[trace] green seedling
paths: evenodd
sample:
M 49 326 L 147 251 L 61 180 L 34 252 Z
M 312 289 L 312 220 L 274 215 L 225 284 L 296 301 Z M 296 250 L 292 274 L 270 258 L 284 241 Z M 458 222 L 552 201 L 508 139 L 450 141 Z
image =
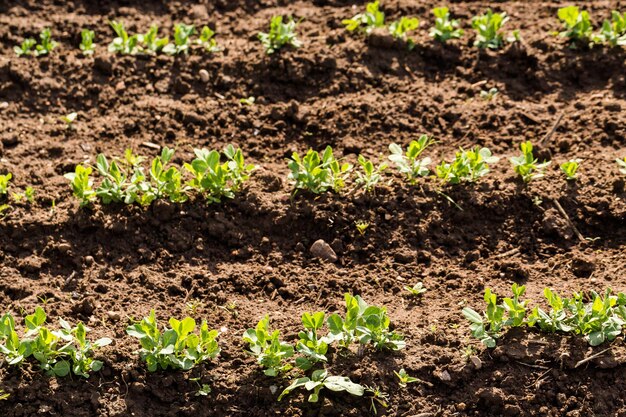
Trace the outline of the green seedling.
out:
M 390 322 L 385 307 L 370 306 L 359 296 L 353 296 L 349 294 L 345 294 L 346 310 L 345 319 L 336 313 L 330 316 L 327 321 L 330 332 L 329 337 L 334 341 L 339 341 L 340 345 L 347 348 L 353 341 L 357 341 L 362 345 L 367 345 L 371 343 L 375 349 L 382 350 L 398 350 L 403 349 L 406 345 L 401 335 L 397 334 L 389 329 Z
M 488 347 L 492 348 L 496 346 L 496 339 L 500 337 L 503 330 L 506 326 L 515 327 L 523 326 L 526 315 L 526 308 L 527 302 L 520 301 L 520 297 L 525 293 L 525 286 L 512 285 L 513 298 L 507 298 L 503 299 L 503 304 L 497 304 L 497 296 L 488 287 L 485 291 L 484 299 L 487 305 L 486 310 L 482 315 L 469 307 L 465 307 L 462 312 L 465 317 L 470 321 L 470 328 L 473 336 L 477 338 Z
M 413 286 L 405 286 L 404 289 L 411 295 L 415 297 L 419 297 L 427 291 L 427 288 L 424 287 L 422 282 L 418 282 Z
M 330 146 L 327 146 L 322 155 L 317 152 L 310 149 L 302 159 L 297 152 L 293 152 L 291 160 L 287 163 L 291 171 L 288 177 L 294 183 L 294 193 L 301 189 L 317 194 L 323 193 L 331 189 L 336 192 L 340 192 L 344 188 L 346 180 L 353 166 L 348 163 L 341 163 L 336 159 Z
M 462 37 L 464 33 L 463 29 L 460 29 L 458 20 L 450 19 L 449 9 L 446 7 L 433 8 L 432 11 L 435 17 L 435 26 L 430 31 L 430 36 L 436 40 L 444 43 L 451 39 L 457 39 Z
M 406 156 L 403 152 L 401 147 L 394 143 L 388 146 L 391 153 L 388 158 L 395 164 L 399 172 L 405 175 L 410 184 L 415 185 L 419 178 L 429 174 L 428 166 L 432 160 L 428 157 L 421 159 L 419 157 L 434 141 L 426 135 L 422 135 L 417 141 L 412 141 L 407 148 Z
M 489 165 L 498 162 L 499 158 L 492 156 L 491 151 L 487 148 L 481 148 L 477 146 L 474 149 L 466 151 L 462 149 L 456 153 L 455 159 L 450 163 L 443 162 L 436 167 L 436 176 L 445 182 L 452 184 L 458 184 L 462 182 L 468 182 L 472 183 L 484 176 L 489 172 Z
M 123 23 L 114 20 L 109 22 L 109 24 L 115 33 L 116 36 L 113 41 L 109 44 L 108 49 L 110 53 L 119 53 L 123 55 L 133 55 L 139 52 L 139 39 L 138 35 L 129 36 L 124 27 Z
M 148 31 L 144 34 L 137 35 L 137 42 L 143 46 L 142 51 L 146 52 L 152 55 L 160 53 L 169 43 L 169 37 L 158 38 L 158 30 L 159 30 L 157 25 L 152 25 Z
M 389 32 L 394 39 L 398 39 L 404 41 L 407 45 L 409 50 L 413 50 L 415 46 L 415 42 L 412 38 L 408 36 L 408 32 L 415 31 L 419 26 L 419 19 L 415 18 L 409 18 L 403 16 L 397 21 L 392 22 L 389 26 Z
M 497 88 L 493 87 L 488 90 L 481 90 L 480 95 L 481 99 L 488 101 L 492 100 L 499 94 L 499 90 Z
M 212 390 L 209 384 L 201 384 L 200 381 L 200 377 L 195 377 L 197 378 L 189 378 L 189 380 L 196 383 L 198 387 L 198 391 L 197 389 L 195 396 L 208 396 L 212 391 Z
M 212 29 L 207 26 L 203 26 L 198 39 L 196 40 L 196 44 L 202 46 L 206 52 L 212 53 L 221 51 L 215 39 L 215 33 Z
M 358 163 L 361 168 L 361 171 L 357 171 L 355 183 L 362 188 L 367 193 L 373 192 L 376 186 L 379 182 L 382 176 L 382 174 L 388 167 L 386 163 L 381 164 L 377 167 L 369 160 L 362 155 L 358 155 Z
M 71 373 L 85 378 L 89 377 L 91 372 L 97 372 L 102 368 L 103 362 L 93 359 L 94 350 L 109 345 L 112 339 L 104 338 L 91 342 L 86 339 L 88 329 L 80 322 L 73 329 L 64 319 L 59 319 L 61 329 L 52 332 L 45 324 L 47 317 L 42 307 L 37 307 L 34 314 L 26 316 L 25 320 L 27 331 L 21 339 L 18 335 L 13 316 L 9 313 L 5 314 L 0 320 L 0 354 L 4 355 L 6 362 L 10 365 L 19 366 L 27 359 L 31 357 L 38 361 L 40 368 L 50 376 L 64 377 Z
M 32 205 L 35 201 L 35 191 L 32 186 L 28 186 L 24 191 L 24 192 L 17 193 L 13 193 L 12 196 L 14 202 L 19 203 L 23 201 L 24 199 L 30 203 Z M 1 191 L 0 194 L 2 194 Z
M 370 224 L 369 222 L 363 221 L 356 221 L 355 224 L 355 226 L 357 230 L 361 236 L 364 236 L 367 229 L 369 228 Z
M 126 330 L 127 334 L 138 339 L 141 345 L 140 358 L 146 362 L 150 373 L 160 369 L 166 370 L 170 368 L 175 369 L 188 370 L 201 363 L 216 358 L 220 351 L 216 338 L 218 334 L 217 330 L 209 330 L 207 323 L 203 320 L 198 333 L 194 333 L 197 324 L 193 318 L 187 317 L 180 321 L 174 318 L 169 319 L 170 328 L 164 328 L 163 333 L 159 328 L 153 309 L 148 317 L 146 317 L 139 322 L 129 326 Z
M 626 157 L 622 158 L 624 159 L 616 159 L 616 162 L 618 166 L 620 174 L 626 175 Z
M 268 314 L 263 319 L 258 322 L 256 328 L 247 330 L 243 336 L 243 341 L 249 344 L 249 353 L 256 357 L 260 366 L 265 369 L 265 375 L 274 377 L 281 373 L 289 370 L 292 366 L 285 361 L 294 355 L 294 350 L 292 345 L 280 340 L 280 330 L 275 330 L 271 333 L 269 329 L 270 319 Z
M 250 106 L 254 105 L 256 100 L 255 97 L 251 96 L 249 97 L 245 97 L 240 99 L 239 101 L 241 105 L 245 105 Z
M 349 19 L 342 20 L 342 23 L 350 33 L 357 31 L 369 35 L 375 28 L 381 28 L 385 26 L 385 15 L 379 8 L 379 0 L 366 4 L 366 10 L 364 13 L 360 13 Z
M 273 16 L 270 23 L 270 29 L 268 33 L 260 32 L 257 36 L 264 48 L 267 55 L 273 54 L 286 45 L 289 45 L 295 48 L 298 48 L 302 46 L 302 42 L 297 37 L 296 28 L 298 23 L 290 17 L 287 22 L 283 22 L 283 16 Z
M 281 401 L 283 397 L 296 389 L 304 387 L 308 391 L 313 391 L 308 398 L 308 402 L 315 403 L 319 401 L 320 391 L 325 388 L 335 392 L 347 392 L 355 396 L 363 396 L 365 389 L 364 387 L 351 381 L 348 377 L 336 376 L 329 375 L 325 369 L 314 370 L 310 378 L 306 377 L 299 378 L 293 381 L 278 397 L 278 401 Z
M 480 48 L 499 49 L 504 45 L 504 39 L 501 30 L 504 25 L 509 19 L 506 13 L 495 13 L 489 8 L 486 13 L 472 18 L 472 27 L 476 32 L 476 39 L 473 45 Z
M 0 401 L 7 400 L 10 396 L 10 394 L 5 392 L 5 391 L 0 389 Z
M 541 178 L 545 175 L 546 168 L 550 165 L 551 161 L 545 161 L 542 163 L 538 163 L 538 160 L 533 157 L 533 147 L 531 141 L 527 141 L 520 144 L 521 155 L 517 157 L 511 157 L 510 160 L 516 173 L 522 177 L 523 181 L 527 183 L 533 180 Z
M 593 36 L 594 42 L 607 44 L 612 47 L 621 46 L 626 45 L 626 13 L 622 14 L 614 10 L 611 14 L 611 20 L 606 20 L 604 21 L 599 34 Z
M 59 119 L 65 123 L 68 130 L 72 130 L 74 121 L 77 119 L 78 113 L 74 112 L 73 112 L 66 115 L 60 117 Z
M 33 48 L 35 48 L 36 44 L 36 40 L 31 38 L 28 38 L 23 40 L 20 46 L 14 46 L 14 50 L 16 54 L 18 57 L 27 56 L 33 54 Z
M 220 164 L 220 153 L 216 151 L 210 151 L 206 149 L 194 149 L 196 157 L 191 164 L 184 164 L 185 169 L 195 177 L 188 183 L 189 187 L 198 191 L 204 195 L 208 202 L 215 203 L 219 203 L 224 198 L 234 199 L 236 193 L 240 191 L 243 185 L 249 178 L 251 173 L 256 167 L 252 164 L 246 164 L 241 149 L 235 147 L 229 144 L 224 149 L 223 154 L 227 161 Z
M 51 37 L 51 33 L 50 29 L 46 28 L 40 34 L 40 42 L 35 48 L 35 53 L 34 51 L 35 56 L 40 56 L 47 55 L 52 52 L 53 49 L 57 46 L 57 42 L 53 41 Z
M 81 208 L 88 205 L 96 198 L 95 192 L 92 187 L 93 186 L 93 182 L 90 176 L 92 172 L 92 167 L 85 167 L 81 165 L 77 165 L 74 173 L 68 173 L 63 176 L 69 180 L 70 180 L 74 196 L 80 200 Z
M 95 36 L 95 32 L 91 30 L 87 29 L 83 29 L 81 32 L 81 42 L 79 46 L 81 51 L 84 56 L 90 56 L 94 54 L 96 45 L 94 42 Z
M 177 55 L 182 53 L 187 54 L 189 50 L 189 42 L 190 38 L 195 32 L 195 26 L 180 23 L 175 25 L 174 30 L 174 43 L 169 43 L 163 47 L 162 51 L 169 55 Z
M 303 356 L 296 358 L 296 366 L 303 370 L 310 370 L 317 362 L 327 362 L 326 354 L 328 349 L 328 345 L 333 340 L 326 337 L 321 337 L 317 334 L 324 324 L 325 313 L 321 312 L 305 313 L 302 316 L 302 324 L 306 330 L 299 332 L 299 341 L 295 349 Z
M 383 392 L 381 388 L 376 386 L 375 387 L 365 386 L 365 391 L 368 395 L 370 400 L 370 410 L 374 416 L 378 416 L 377 405 L 384 408 L 388 408 L 389 394 Z
M 419 382 L 419 378 L 412 377 L 408 375 L 408 374 L 403 367 L 399 372 L 394 371 L 395 376 L 396 375 L 400 382 L 399 381 L 399 386 L 403 388 L 406 388 L 409 383 Z
M 578 178 L 577 170 L 578 171 L 580 163 L 580 159 L 575 159 L 562 163 L 560 166 L 561 171 L 566 175 L 566 179 L 572 181 Z
M 150 184 L 145 182 L 141 184 L 140 189 L 143 193 L 141 201 L 142 205 L 148 205 L 153 201 L 160 198 L 169 198 L 170 202 L 180 203 L 186 201 L 188 198 L 187 192 L 188 188 L 183 185 L 182 174 L 178 168 L 172 166 L 167 167 L 174 154 L 174 150 L 164 147 L 162 150 L 161 155 L 153 159 L 150 170 Z
M 559 36 L 567 38 L 572 43 L 572 47 L 577 46 L 575 44 L 588 45 L 592 36 L 592 25 L 588 11 L 580 11 L 577 6 L 568 6 L 558 9 L 558 17 L 562 22 L 565 30 L 559 33 Z
M 8 174 L 0 175 L 0 196 L 5 195 L 8 193 L 8 189 L 10 180 L 12 179 L 12 174 L 10 173 L 6 173 Z

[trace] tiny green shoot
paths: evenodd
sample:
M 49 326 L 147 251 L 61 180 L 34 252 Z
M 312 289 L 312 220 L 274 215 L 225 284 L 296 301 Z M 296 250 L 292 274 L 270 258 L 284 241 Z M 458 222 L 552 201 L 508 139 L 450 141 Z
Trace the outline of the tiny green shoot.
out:
M 577 159 L 574 159 L 563 163 L 560 166 L 561 171 L 565 174 L 568 181 L 572 181 L 578 178 L 577 170 L 578 171 L 581 160 Z
M 464 33 L 463 29 L 460 29 L 458 20 L 450 19 L 449 9 L 446 7 L 433 8 L 432 11 L 435 17 L 435 26 L 430 29 L 430 36 L 440 42 L 444 43 L 451 39 L 458 39 L 462 37 Z
M 81 32 L 81 42 L 79 46 L 80 50 L 84 56 L 90 56 L 94 54 L 95 48 L 97 46 L 94 42 L 95 36 L 95 32 L 91 30 L 87 29 L 83 29 Z
M 357 14 L 350 19 L 344 19 L 342 23 L 350 33 L 356 31 L 369 35 L 374 29 L 384 27 L 385 23 L 385 15 L 379 8 L 379 1 L 377 0 L 376 1 L 366 4 L 366 12 Z
M 271 18 L 269 32 L 260 32 L 257 36 L 264 48 L 267 55 L 271 55 L 287 45 L 297 48 L 302 47 L 302 42 L 297 37 L 296 28 L 298 23 L 290 17 L 288 19 L 284 19 L 280 14 Z

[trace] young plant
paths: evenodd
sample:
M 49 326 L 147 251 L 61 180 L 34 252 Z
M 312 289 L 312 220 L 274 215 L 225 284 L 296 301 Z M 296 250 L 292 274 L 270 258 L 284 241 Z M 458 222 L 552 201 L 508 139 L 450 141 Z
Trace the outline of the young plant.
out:
M 84 56 L 90 56 L 94 54 L 96 45 L 94 42 L 95 36 L 95 32 L 91 30 L 87 29 L 83 29 L 81 32 L 81 42 L 79 46 L 80 50 Z
M 196 158 L 189 164 L 184 165 L 185 169 L 195 177 L 187 184 L 193 189 L 195 189 L 202 193 L 209 202 L 214 203 L 220 203 L 222 198 L 227 198 L 232 199 L 241 188 L 244 182 L 248 180 L 252 171 L 256 168 L 254 164 L 246 164 L 241 149 L 235 147 L 229 144 L 225 148 L 223 153 L 227 160 L 226 162 L 220 164 L 220 154 L 216 151 L 209 151 L 206 149 L 195 149 Z
M 355 224 L 355 226 L 357 230 L 361 236 L 364 236 L 367 229 L 369 228 L 370 224 L 369 222 L 363 221 L 356 221 Z
M 579 159 L 575 159 L 562 163 L 560 166 L 561 171 L 566 175 L 566 179 L 571 181 L 572 180 L 576 180 L 578 176 L 577 172 L 579 168 L 580 161 Z
M 399 381 L 399 386 L 402 388 L 406 388 L 409 383 L 419 382 L 419 378 L 412 377 L 408 375 L 408 374 L 403 367 L 399 372 L 394 371 L 394 373 L 398 378 L 400 382 Z
M 28 38 L 23 40 L 21 44 L 18 46 L 14 46 L 14 50 L 17 56 L 19 57 L 31 55 L 33 53 L 33 49 L 36 45 L 36 40 L 31 38 Z
M 73 128 L 73 124 L 76 119 L 78 115 L 75 111 L 66 115 L 60 117 L 60 120 L 64 122 L 65 123 L 68 130 L 72 130 Z
M 294 350 L 292 345 L 280 340 L 280 330 L 275 330 L 270 333 L 269 328 L 270 318 L 267 314 L 257 325 L 255 329 L 248 329 L 243 336 L 243 341 L 249 344 L 249 353 L 256 357 L 258 362 L 262 368 L 266 368 L 264 372 L 266 376 L 276 376 L 280 373 L 291 369 L 291 365 L 285 362 L 294 355 Z
M 288 165 L 291 171 L 288 178 L 293 181 L 295 192 L 300 189 L 306 190 L 316 194 L 320 194 L 331 189 L 336 192 L 340 192 L 345 187 L 345 182 L 352 167 L 350 163 L 341 163 L 336 159 L 330 146 L 327 146 L 321 157 L 317 151 L 309 150 L 302 159 L 297 152 L 293 153 Z
M 51 33 L 50 29 L 46 28 L 40 34 L 40 42 L 35 48 L 35 56 L 41 56 L 49 54 L 57 46 L 57 42 L 51 39 Z
M 409 18 L 403 16 L 397 21 L 392 22 L 389 27 L 389 31 L 394 39 L 399 39 L 403 41 L 407 44 L 409 50 L 413 50 L 415 46 L 415 42 L 412 38 L 408 36 L 408 32 L 416 30 L 419 26 L 419 19 L 415 18 Z
M 202 46 L 206 52 L 212 53 L 220 51 L 220 49 L 214 37 L 216 33 L 212 29 L 207 26 L 203 26 L 202 30 L 201 30 L 199 38 L 196 40 L 196 44 Z
M 74 173 L 68 173 L 63 176 L 69 180 L 70 180 L 74 196 L 80 200 L 81 207 L 89 205 L 95 198 L 95 192 L 92 187 L 93 182 L 90 176 L 92 172 L 92 167 L 85 167 L 81 165 L 77 165 Z
M 12 198 L 14 202 L 19 203 L 25 200 L 30 203 L 33 204 L 35 200 L 35 190 L 30 186 L 29 186 L 25 188 L 24 192 L 20 192 L 12 193 Z
M 195 32 L 195 25 L 188 25 L 181 23 L 175 25 L 174 30 L 174 43 L 169 43 L 162 48 L 163 52 L 169 55 L 177 55 L 182 53 L 187 54 L 189 49 L 189 42 L 190 38 Z
M 463 29 L 460 29 L 458 20 L 450 19 L 449 9 L 446 7 L 439 7 L 432 10 L 435 17 L 435 26 L 430 31 L 430 36 L 436 40 L 444 43 L 451 39 L 458 39 L 462 37 L 464 33 Z
M 377 0 L 376 1 L 366 4 L 366 12 L 357 14 L 353 18 L 342 20 L 342 23 L 350 33 L 356 31 L 369 35 L 374 29 L 384 27 L 385 25 L 385 15 L 379 8 L 379 1 Z
M 489 8 L 486 13 L 472 18 L 472 27 L 476 32 L 476 38 L 474 45 L 480 48 L 499 49 L 504 45 L 504 39 L 501 30 L 504 25 L 509 19 L 506 13 L 495 13 Z
M 618 164 L 619 170 L 620 173 L 626 175 L 626 157 L 622 158 L 624 159 L 616 159 L 616 163 Z
M 406 156 L 403 152 L 401 147 L 394 143 L 388 146 L 391 153 L 388 158 L 395 164 L 400 173 L 406 175 L 407 179 L 412 185 L 416 184 L 419 178 L 428 175 L 430 171 L 427 167 L 431 162 L 431 158 L 427 157 L 420 159 L 419 158 L 426 148 L 435 142 L 426 135 L 422 135 L 417 141 L 412 141 L 407 148 Z
M 437 176 L 445 182 L 453 184 L 458 184 L 462 182 L 468 182 L 472 183 L 484 176 L 489 172 L 489 165 L 498 162 L 499 158 L 493 156 L 488 148 L 481 148 L 477 146 L 474 149 L 466 151 L 462 149 L 456 153 L 455 159 L 450 163 L 443 162 L 435 168 Z
M 148 205 L 153 201 L 157 199 L 167 197 L 171 202 L 178 203 L 185 202 L 188 198 L 187 192 L 188 188 L 183 185 L 182 174 L 179 169 L 173 166 L 167 167 L 174 154 L 174 150 L 164 147 L 160 156 L 155 157 L 152 162 L 150 170 L 150 183 L 146 182 L 141 183 L 139 189 L 143 193 L 141 201 L 142 205 Z
M 369 160 L 362 155 L 358 155 L 358 162 L 363 172 L 357 171 L 355 183 L 359 186 L 363 188 L 366 193 L 372 192 L 380 181 L 382 173 L 388 168 L 388 165 L 384 163 L 377 167 Z
M 558 17 L 562 22 L 565 30 L 559 33 L 559 36 L 567 38 L 572 44 L 572 46 L 576 46 L 578 43 L 582 45 L 588 44 L 592 36 L 592 25 L 588 11 L 579 11 L 578 6 L 569 6 L 558 9 Z
M 397 334 L 389 329 L 390 322 L 385 307 L 370 306 L 359 296 L 353 296 L 345 293 L 346 311 L 345 320 L 337 313 L 330 316 L 327 322 L 330 332 L 329 336 L 333 341 L 338 340 L 341 346 L 348 347 L 353 341 L 357 341 L 362 345 L 367 345 L 371 343 L 375 349 L 382 350 L 398 350 L 403 349 L 406 345 L 401 335 Z
M 419 297 L 427 291 L 427 288 L 424 287 L 422 282 L 418 282 L 413 286 L 405 286 L 404 289 L 411 295 L 415 297 Z
M 488 90 L 481 90 L 480 95 L 480 96 L 483 100 L 490 101 L 494 99 L 499 93 L 499 91 L 497 88 L 493 87 Z
M 137 34 L 129 36 L 124 27 L 123 23 L 114 20 L 109 22 L 109 24 L 115 33 L 116 36 L 113 41 L 109 44 L 108 49 L 110 53 L 119 53 L 125 55 L 133 55 L 139 52 L 139 39 Z
M 0 175 L 0 196 L 6 195 L 8 193 L 8 189 L 9 183 L 12 178 L 12 174 L 10 173 L 6 173 L 8 174 Z
M 621 46 L 626 45 L 626 13 L 622 14 L 614 10 L 611 14 L 611 20 L 606 20 L 604 21 L 599 34 L 593 36 L 594 42 L 607 44 L 612 47 Z
M 520 286 L 513 284 L 512 289 L 514 297 L 503 299 L 503 304 L 497 304 L 497 297 L 488 287 L 485 291 L 484 299 L 487 304 L 486 310 L 482 316 L 473 309 L 466 307 L 462 310 L 463 315 L 470 321 L 470 328 L 473 336 L 477 338 L 488 347 L 493 348 L 496 344 L 496 339 L 500 337 L 503 329 L 507 326 L 514 327 L 523 326 L 526 315 L 526 306 L 527 302 L 521 302 L 520 297 L 525 293 L 525 286 Z
M 295 349 L 304 356 L 296 358 L 296 366 L 303 370 L 310 370 L 317 362 L 327 362 L 326 354 L 328 349 L 328 345 L 333 340 L 326 337 L 321 337 L 317 334 L 324 325 L 325 313 L 321 312 L 305 313 L 302 316 L 302 324 L 306 330 L 299 332 L 299 341 Z
M 278 401 L 281 401 L 284 396 L 299 388 L 303 387 L 308 391 L 313 391 L 308 398 L 308 402 L 314 403 L 319 401 L 320 391 L 325 388 L 335 392 L 340 392 L 344 391 L 356 396 L 363 396 L 365 389 L 364 387 L 351 381 L 348 377 L 334 376 L 330 376 L 325 369 L 321 369 L 313 371 L 311 378 L 305 377 L 299 378 L 293 381 L 278 397 Z
M 59 319 L 61 330 L 53 331 L 44 325 L 48 316 L 41 307 L 37 307 L 34 314 L 26 316 L 25 320 L 27 331 L 21 339 L 17 333 L 13 316 L 9 312 L 0 319 L 0 344 L 0 354 L 4 355 L 8 364 L 18 366 L 31 356 L 37 360 L 41 369 L 49 375 L 60 377 L 67 376 L 71 372 L 78 376 L 88 378 L 91 372 L 97 372 L 102 368 L 103 362 L 93 359 L 94 350 L 109 345 L 112 339 L 104 338 L 92 342 L 87 340 L 86 335 L 88 329 L 80 322 L 73 329 L 64 319 Z
M 149 54 L 153 55 L 158 53 L 162 51 L 169 42 L 169 37 L 158 38 L 158 25 L 152 25 L 149 30 L 145 34 L 141 35 L 137 35 L 138 43 L 143 44 L 143 51 Z
M 270 23 L 270 29 L 268 33 L 260 32 L 257 36 L 261 42 L 265 50 L 266 54 L 270 55 L 279 50 L 285 45 L 289 45 L 295 48 L 298 48 L 302 46 L 302 42 L 297 37 L 296 28 L 298 23 L 290 17 L 284 24 L 283 21 L 283 16 L 273 16 Z
M 546 168 L 550 165 L 551 161 L 545 161 L 542 163 L 538 163 L 538 160 L 533 157 L 533 147 L 531 141 L 527 141 L 520 144 L 521 155 L 517 157 L 511 157 L 510 160 L 516 173 L 522 177 L 523 181 L 527 183 L 535 179 L 543 178 Z
M 149 316 L 130 326 L 126 330 L 127 334 L 140 340 L 142 348 L 139 352 L 140 358 L 147 363 L 149 372 L 153 372 L 160 368 L 164 370 L 170 368 L 175 369 L 188 370 L 200 363 L 216 358 L 220 351 L 217 341 L 218 330 L 209 330 L 206 320 L 202 322 L 199 333 L 194 333 L 197 324 L 193 318 L 187 317 L 180 321 L 173 318 L 169 319 L 170 328 L 164 328 L 163 333 L 159 328 L 153 309 Z

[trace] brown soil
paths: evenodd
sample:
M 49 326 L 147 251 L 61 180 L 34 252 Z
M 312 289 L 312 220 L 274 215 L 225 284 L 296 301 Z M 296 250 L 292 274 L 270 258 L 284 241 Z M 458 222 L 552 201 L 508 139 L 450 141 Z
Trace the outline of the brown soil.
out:
M 115 338 L 114 344 L 102 350 L 106 368 L 89 379 L 50 379 L 33 369 L 0 368 L 0 388 L 11 394 L 0 406 L 1 416 L 369 416 L 369 400 L 334 394 L 313 405 L 299 392 L 278 403 L 270 387 L 283 388 L 289 380 L 265 378 L 252 357 L 245 354 L 240 334 L 268 312 L 288 340 L 295 341 L 302 311 L 343 311 L 343 292 L 360 293 L 369 303 L 387 306 L 395 328 L 407 337 L 407 349 L 395 355 L 368 352 L 363 356 L 331 352 L 330 373 L 346 375 L 364 385 L 379 386 L 391 396 L 382 414 L 400 416 L 626 416 L 625 389 L 626 350 L 618 340 L 605 355 L 575 369 L 576 362 L 607 347 L 589 348 L 584 340 L 523 331 L 506 334 L 495 350 L 487 350 L 471 339 L 460 311 L 465 304 L 479 308 L 486 285 L 503 295 L 514 281 L 528 285 L 528 298 L 539 304 L 545 285 L 563 293 L 581 289 L 625 289 L 626 193 L 613 159 L 624 155 L 626 90 L 623 51 L 600 49 L 574 51 L 548 33 L 557 29 L 557 1 L 498 2 L 497 9 L 510 13 L 509 29 L 521 28 L 524 43 L 490 53 L 471 47 L 472 35 L 443 47 L 427 38 L 432 1 L 394 0 L 383 2 L 389 19 L 412 14 L 423 19 L 417 48 L 410 53 L 378 35 L 367 41 L 347 34 L 339 22 L 362 8 L 360 1 L 318 0 L 308 2 L 219 0 L 206 5 L 180 1 L 28 1 L 0 2 L 0 99 L 10 105 L 0 111 L 0 170 L 13 172 L 15 187 L 35 186 L 38 197 L 36 205 L 17 205 L 0 223 L 0 304 L 4 309 L 31 311 L 46 298 L 48 315 L 87 322 L 95 335 Z M 115 206 L 81 210 L 62 175 L 100 152 L 118 156 L 128 146 L 148 156 L 157 152 L 140 145 L 146 141 L 177 148 L 177 162 L 191 159 L 193 146 L 218 148 L 234 141 L 259 168 L 245 191 L 233 201 L 209 206 L 199 201 L 177 206 L 161 202 L 148 209 Z M 326 195 L 316 198 L 303 194 L 290 201 L 285 159 L 292 152 L 331 145 L 353 162 L 357 153 L 383 158 L 391 141 L 406 144 L 422 132 L 434 135 L 439 142 L 432 150 L 433 161 L 451 157 L 459 146 L 485 145 L 503 158 L 480 184 L 443 189 L 463 208 L 462 212 L 437 193 L 435 180 L 425 180 L 422 187 L 404 186 L 398 176 L 373 197 Z M 192 299 L 202 303 L 195 316 L 222 330 L 220 359 L 190 372 L 147 372 L 134 353 L 138 345 L 123 331 L 129 319 L 143 317 L 153 307 L 161 319 L 189 314 L 184 304 Z M 111 56 L 105 50 L 112 37 L 105 20 L 122 19 L 132 33 L 157 23 L 168 33 L 174 22 L 216 25 L 223 54 L 149 58 Z M 520 140 L 539 142 L 562 111 L 565 116 L 553 136 L 539 148 L 539 155 L 554 160 L 547 177 L 524 187 L 514 176 L 506 157 L 516 154 Z M 278 13 L 304 18 L 298 29 L 306 46 L 266 58 L 254 36 Z M 26 36 L 35 36 L 47 25 L 61 44 L 49 58 L 17 59 L 11 48 Z M 76 47 L 82 27 L 95 28 L 99 47 L 94 58 L 83 58 Z M 317 238 L 330 243 L 340 257 L 335 265 L 314 259 L 307 250 Z M 557 164 L 571 158 L 583 158 L 580 182 L 566 185 Z M 450 5 L 468 29 L 470 17 L 486 8 L 488 3 L 469 1 Z M 608 1 L 584 2 L 598 23 L 618 4 Z M 422 281 L 429 290 L 418 303 L 407 299 L 402 286 Z M 401 368 L 426 382 L 399 389 L 393 371 Z M 592 239 L 581 243 L 554 206 L 557 199 L 581 233 Z M 77 110 L 76 131 L 67 132 L 58 116 Z M 483 365 L 479 370 L 462 354 L 469 345 L 476 348 Z M 209 397 L 196 397 L 195 376 L 213 387 Z M 479 92 L 494 86 L 501 92 L 493 102 L 481 101 Z M 360 219 L 371 223 L 363 237 L 353 224 Z M 256 96 L 255 106 L 240 106 L 240 97 Z M 211 74 L 206 85 L 197 74 L 202 68 Z M 236 315 L 222 307 L 236 302 Z

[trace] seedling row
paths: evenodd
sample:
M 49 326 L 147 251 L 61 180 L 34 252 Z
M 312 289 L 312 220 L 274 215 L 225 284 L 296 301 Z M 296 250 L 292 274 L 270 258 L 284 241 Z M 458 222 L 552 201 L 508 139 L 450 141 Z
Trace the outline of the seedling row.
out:
M 122 22 L 111 20 L 109 24 L 116 36 L 108 45 L 108 52 L 125 55 L 153 55 L 162 54 L 173 55 L 186 54 L 194 50 L 215 53 L 221 50 L 216 39 L 216 32 L 208 26 L 204 26 L 198 31 L 194 25 L 179 23 L 174 26 L 172 38 L 166 36 L 160 37 L 158 26 L 152 25 L 146 33 L 129 34 Z M 589 48 L 599 44 L 614 47 L 626 45 L 626 13 L 611 11 L 611 18 L 603 21 L 601 27 L 594 29 L 589 13 L 576 6 L 568 6 L 559 9 L 557 15 L 563 30 L 553 34 L 567 39 L 571 48 Z M 396 20 L 388 23 L 379 1 L 366 4 L 365 11 L 341 21 L 347 31 L 366 37 L 378 30 L 386 31 L 395 39 L 403 43 L 410 51 L 417 45 L 413 37 L 420 26 L 420 20 L 416 17 L 403 16 Z M 485 13 L 473 17 L 470 23 L 475 35 L 474 46 L 479 48 L 500 49 L 507 43 L 519 42 L 522 38 L 519 29 L 507 33 L 503 27 L 511 20 L 506 12 L 495 12 L 488 8 Z M 259 32 L 257 37 L 268 56 L 287 46 L 298 48 L 305 44 L 298 38 L 297 27 L 299 22 L 290 17 L 278 15 L 271 18 L 268 32 Z M 429 30 L 429 36 L 438 42 L 445 43 L 451 40 L 462 38 L 466 33 L 458 19 L 453 19 L 448 7 L 439 7 L 431 10 L 436 22 Z M 42 56 L 50 54 L 59 44 L 52 38 L 51 29 L 47 28 L 39 34 L 39 40 L 27 38 L 13 48 L 17 56 Z M 97 45 L 95 31 L 86 28 L 81 31 L 80 49 L 85 56 L 93 55 Z
M 373 350 L 389 354 L 403 350 L 407 346 L 404 337 L 390 327 L 391 323 L 386 307 L 369 305 L 358 295 L 345 294 L 345 313 L 305 312 L 301 318 L 302 328 L 294 345 L 283 340 L 279 329 L 272 329 L 269 315 L 265 315 L 254 328 L 247 329 L 241 337 L 247 353 L 255 359 L 260 369 L 267 376 L 290 381 L 276 398 L 278 402 L 295 391 L 305 391 L 309 402 L 318 402 L 324 390 L 343 392 L 358 397 L 367 396 L 374 411 L 377 405 L 386 407 L 387 396 L 381 388 L 362 385 L 345 376 L 330 374 L 327 367 L 349 355 L 362 356 Z M 529 308 L 528 301 L 522 301 L 526 286 L 512 285 L 512 297 L 499 300 L 489 288 L 485 292 L 486 311 L 481 314 L 468 307 L 461 312 L 470 322 L 470 332 L 489 348 L 495 347 L 497 340 L 507 328 L 524 326 L 548 333 L 582 335 L 593 347 L 611 341 L 621 334 L 626 318 L 626 294 L 613 295 L 608 288 L 603 296 L 597 293 L 574 293 L 571 298 L 562 298 L 548 287 L 543 291 L 551 310 L 545 311 L 539 307 Z M 73 327 L 61 317 L 57 328 L 47 324 L 47 316 L 43 308 L 37 307 L 34 313 L 24 317 L 24 329 L 19 329 L 14 316 L 9 312 L 0 318 L 0 354 L 8 366 L 21 368 L 28 362 L 35 362 L 43 372 L 52 377 L 65 377 L 71 374 L 85 378 L 102 369 L 105 362 L 98 351 L 114 342 L 106 337 L 91 342 L 87 336 L 89 329 L 81 322 Z M 137 354 L 149 372 L 166 371 L 188 371 L 201 364 L 218 360 L 221 349 L 218 342 L 220 331 L 209 328 L 205 320 L 199 325 L 193 317 L 170 318 L 166 325 L 160 324 L 153 309 L 148 316 L 126 327 L 126 334 L 139 342 Z M 394 371 L 399 388 L 405 388 L 410 383 L 427 383 L 401 369 Z M 419 283 L 406 289 L 409 297 L 422 297 L 427 290 Z M 208 395 L 211 391 L 209 384 L 199 384 L 198 395 Z

